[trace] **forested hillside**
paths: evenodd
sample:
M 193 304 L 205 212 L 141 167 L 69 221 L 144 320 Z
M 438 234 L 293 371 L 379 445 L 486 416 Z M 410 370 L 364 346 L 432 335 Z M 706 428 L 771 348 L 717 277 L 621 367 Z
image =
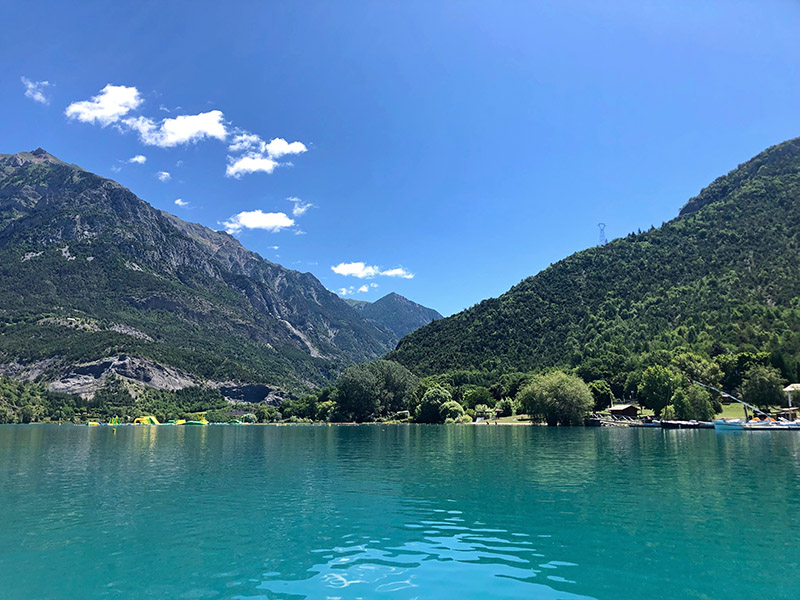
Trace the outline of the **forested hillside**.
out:
M 405 337 L 387 358 L 400 362 L 420 376 L 464 370 L 491 372 L 531 371 L 552 367 L 574 368 L 587 381 L 604 378 L 621 388 L 627 373 L 637 369 L 643 358 L 691 351 L 707 357 L 765 350 L 786 379 L 799 380 L 800 340 L 800 140 L 795 139 L 771 148 L 717 180 L 686 204 L 678 217 L 658 228 L 625 237 L 572 255 L 520 283 L 498 298 L 490 299 L 449 318 L 437 321 Z
M 230 235 L 192 224 L 157 210 L 120 185 L 61 161 L 40 149 L 32 153 L 0 156 L 0 373 L 19 378 L 86 380 L 105 376 L 79 364 L 94 361 L 112 365 L 129 365 L 123 375 L 152 385 L 158 376 L 167 390 L 212 380 L 271 384 L 293 391 L 307 390 L 327 382 L 349 364 L 379 357 L 398 339 L 390 330 L 364 317 L 323 286 L 313 275 L 287 269 L 246 250 Z M 133 367 L 129 355 L 137 357 Z

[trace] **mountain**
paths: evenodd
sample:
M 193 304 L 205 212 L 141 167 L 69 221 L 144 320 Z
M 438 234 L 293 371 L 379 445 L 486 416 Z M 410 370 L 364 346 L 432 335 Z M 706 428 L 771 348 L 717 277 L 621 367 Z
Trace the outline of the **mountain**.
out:
M 343 299 L 347 304 L 352 307 L 359 310 L 372 303 L 364 300 L 350 299 Z
M 586 378 L 613 377 L 631 358 L 664 351 L 689 350 L 708 356 L 747 351 L 772 352 L 774 362 L 780 363 L 787 378 L 799 377 L 800 337 L 800 138 L 772 147 L 717 180 L 687 202 L 676 218 L 657 228 L 576 253 L 530 277 L 497 298 L 486 300 L 467 310 L 417 330 L 404 338 L 387 358 L 398 361 L 420 375 L 466 370 L 526 371 L 550 367 L 577 367 Z
M 296 392 L 323 385 L 349 364 L 381 357 L 398 339 L 392 331 L 367 318 L 325 288 L 312 274 L 289 270 L 245 249 L 230 235 L 187 222 L 156 209 L 119 184 L 59 160 L 41 149 L 0 157 L 0 375 L 61 381 L 68 391 L 82 391 L 109 371 L 153 385 L 176 388 L 205 381 L 258 383 Z
M 391 330 L 399 339 L 427 324 L 443 318 L 436 310 L 425 307 L 395 293 L 389 293 L 373 303 L 351 299 L 347 302 L 354 308 L 358 310 L 366 317 Z

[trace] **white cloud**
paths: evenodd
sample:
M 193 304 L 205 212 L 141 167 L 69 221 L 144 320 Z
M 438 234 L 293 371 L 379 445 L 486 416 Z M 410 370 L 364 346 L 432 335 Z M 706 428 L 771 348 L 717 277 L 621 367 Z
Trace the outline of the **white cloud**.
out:
M 338 294 L 343 296 L 348 294 L 348 293 L 352 294 L 353 292 L 352 293 L 353 288 L 352 287 L 350 288 L 341 288 L 338 290 Z
M 174 201 L 174 204 L 180 207 L 187 207 L 190 203 L 179 198 Z
M 250 132 L 241 130 L 237 130 L 229 145 L 228 150 L 231 152 L 243 152 L 248 151 L 274 159 L 287 155 L 296 154 L 301 154 L 307 151 L 307 147 L 301 142 L 297 141 L 289 143 L 284 138 L 273 138 L 270 142 L 266 142 L 259 136 Z
M 399 277 L 407 279 L 411 279 L 414 278 L 414 274 L 409 272 L 401 267 L 396 268 L 380 272 L 380 275 L 390 277 Z
M 260 210 L 253 211 L 243 211 L 233 216 L 222 224 L 228 233 L 233 234 L 240 232 L 243 229 L 261 229 L 273 232 L 278 232 L 285 228 L 292 227 L 296 222 L 283 212 L 272 212 L 266 213 Z
M 193 143 L 208 138 L 224 140 L 228 134 L 223 119 L 223 113 L 217 109 L 207 112 L 194 115 L 182 115 L 172 118 L 167 118 L 157 122 L 150 118 L 141 116 L 134 118 L 125 119 L 123 123 L 137 132 L 142 143 L 163 148 L 172 147 L 182 144 Z
M 261 151 L 264 152 L 265 150 L 267 155 L 273 158 L 279 158 L 286 155 L 306 153 L 307 149 L 303 143 L 296 141 L 289 144 L 284 138 L 274 138 L 267 144 L 262 146 Z
M 370 283 L 370 287 L 373 288 L 378 288 L 379 286 L 379 284 L 375 283 Z
M 246 174 L 258 172 L 272 173 L 279 163 L 267 157 L 262 156 L 256 153 L 249 153 L 238 158 L 228 157 L 229 163 L 226 169 L 226 176 L 238 178 Z
M 364 293 L 368 292 L 370 288 L 366 285 L 361 285 L 363 286 L 359 287 L 357 291 L 360 293 Z
M 279 248 L 279 246 L 275 245 L 274 246 L 270 246 L 267 248 L 277 251 Z
M 171 180 L 171 175 L 169 172 L 163 171 L 158 171 L 156 175 L 158 179 L 162 182 L 167 182 Z
M 143 102 L 136 87 L 118 86 L 108 84 L 99 93 L 90 100 L 75 102 L 71 103 L 65 111 L 66 117 L 88 123 L 98 122 L 103 127 L 116 122 L 130 111 L 136 109 Z
M 290 154 L 300 154 L 307 151 L 307 147 L 301 142 L 297 141 L 289 143 L 284 138 L 275 138 L 267 143 L 259 136 L 243 130 L 236 130 L 227 149 L 233 153 L 244 153 L 239 156 L 228 156 L 228 166 L 226 170 L 226 176 L 239 178 L 243 175 L 258 172 L 272 173 L 276 167 L 283 165 L 291 165 L 291 163 L 279 163 L 277 159 Z
M 127 162 L 129 163 L 142 164 L 146 163 L 147 159 L 144 155 L 136 155 L 128 160 Z
M 330 268 L 339 275 L 348 276 L 353 276 L 364 279 L 365 278 L 370 279 L 376 276 L 399 277 L 407 279 L 412 279 L 415 275 L 409 272 L 402 267 L 385 270 L 381 270 L 378 266 L 371 266 L 367 265 L 363 262 L 354 262 L 350 263 L 341 263 Z M 378 284 L 373 284 L 376 288 Z
M 380 273 L 380 269 L 376 266 L 369 266 L 362 262 L 354 262 L 350 263 L 341 263 L 330 268 L 339 275 L 348 276 L 354 276 L 360 278 L 370 278 L 374 277 Z
M 230 143 L 228 149 L 232 152 L 238 152 L 257 149 L 263 143 L 261 139 L 258 135 L 247 132 L 240 132 L 235 134 Z
M 306 213 L 309 209 L 315 207 L 315 205 L 309 202 L 305 202 L 299 198 L 295 197 L 290 197 L 286 199 L 294 204 L 292 211 L 292 215 L 295 217 L 299 217 Z
M 32 81 L 23 76 L 21 77 L 21 81 L 25 87 L 25 96 L 37 102 L 44 104 L 49 104 L 49 100 L 45 94 L 46 88 L 52 85 L 47 81 Z

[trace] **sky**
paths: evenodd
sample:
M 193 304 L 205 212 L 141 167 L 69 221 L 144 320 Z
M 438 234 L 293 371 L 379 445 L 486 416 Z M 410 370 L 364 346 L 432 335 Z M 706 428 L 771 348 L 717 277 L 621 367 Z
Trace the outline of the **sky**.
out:
M 311 273 L 338 295 L 372 301 L 393 291 L 448 315 L 492 297 L 572 253 L 598 244 L 601 221 L 609 240 L 669 220 L 706 185 L 769 146 L 800 135 L 800 3 L 793 0 L 696 0 L 416 1 L 125 2 L 39 2 L 6 4 L 0 54 L 0 154 L 43 148 L 63 160 L 118 181 L 159 209 L 236 236 L 245 247 L 289 268 Z

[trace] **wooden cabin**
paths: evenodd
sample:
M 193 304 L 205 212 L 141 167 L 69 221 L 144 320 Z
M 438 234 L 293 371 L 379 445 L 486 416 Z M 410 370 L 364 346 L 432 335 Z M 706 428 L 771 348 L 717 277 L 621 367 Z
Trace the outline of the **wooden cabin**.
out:
M 639 407 L 635 405 L 631 404 L 618 404 L 610 407 L 609 411 L 613 417 L 617 417 L 622 416 L 635 418 L 638 417 L 639 411 Z

